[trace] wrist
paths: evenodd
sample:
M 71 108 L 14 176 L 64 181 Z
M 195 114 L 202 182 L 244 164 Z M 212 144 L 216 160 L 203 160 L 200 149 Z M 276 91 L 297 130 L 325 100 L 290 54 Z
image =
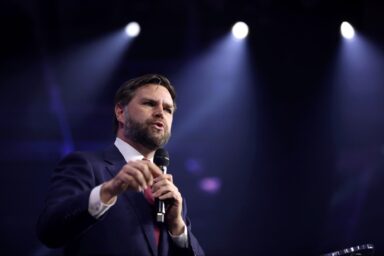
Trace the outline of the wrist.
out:
M 185 224 L 182 218 L 181 217 L 171 223 L 169 223 L 168 228 L 169 232 L 173 235 L 176 236 L 180 235 L 184 233 Z
M 100 192 L 100 200 L 105 204 L 109 204 L 113 202 L 116 196 L 116 195 L 113 194 L 111 188 L 110 189 L 110 184 L 109 182 L 105 182 L 101 187 Z

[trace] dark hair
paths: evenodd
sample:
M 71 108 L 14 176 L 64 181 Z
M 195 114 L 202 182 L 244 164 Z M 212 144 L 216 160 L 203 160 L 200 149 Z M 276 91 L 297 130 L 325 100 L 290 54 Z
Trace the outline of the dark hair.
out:
M 176 109 L 176 101 L 175 103 L 176 94 L 175 90 L 168 79 L 164 76 L 157 74 L 147 74 L 142 76 L 128 80 L 120 86 L 115 95 L 114 102 L 114 107 L 118 104 L 124 106 L 128 105 L 134 96 L 137 89 L 141 87 L 149 84 L 153 84 L 160 85 L 166 88 L 169 92 L 173 100 L 174 104 L 174 108 Z M 115 116 L 114 119 L 114 130 L 116 134 L 118 127 L 118 122 Z

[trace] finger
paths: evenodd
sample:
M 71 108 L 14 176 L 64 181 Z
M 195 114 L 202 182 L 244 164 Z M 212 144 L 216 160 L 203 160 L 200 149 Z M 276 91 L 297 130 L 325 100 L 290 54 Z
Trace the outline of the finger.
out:
M 157 177 L 163 174 L 163 173 L 159 167 L 153 163 L 149 161 L 148 160 L 148 164 L 147 162 L 149 169 L 149 170 L 153 176 L 153 177 Z
M 147 188 L 147 183 L 142 173 L 139 169 L 134 168 L 130 168 L 126 173 L 128 175 L 132 177 L 133 179 L 133 183 L 136 183 L 138 185 L 139 189 L 143 189 Z
M 167 179 L 163 179 L 163 180 L 158 181 L 153 184 L 152 189 L 153 192 L 157 192 L 159 189 L 163 188 L 167 188 L 167 187 L 171 190 L 179 191 L 178 190 L 178 188 L 172 183 L 168 180 Z
M 181 202 L 181 195 L 178 193 L 174 193 L 174 191 L 170 191 L 158 197 L 161 200 L 165 200 L 172 199 L 178 202 Z
M 172 174 L 163 174 L 159 176 L 154 179 L 154 181 L 155 183 L 160 181 L 163 180 L 167 180 L 171 182 L 172 184 L 173 182 L 173 178 Z
M 171 174 L 166 174 L 166 178 L 172 183 L 173 183 L 173 175 Z
M 140 185 L 133 176 L 127 173 L 124 172 L 119 175 L 120 188 L 123 190 L 128 190 L 126 189 L 130 188 L 134 190 L 138 191 L 142 190 Z
M 170 192 L 174 194 L 180 194 L 177 188 L 172 184 L 167 184 L 158 188 L 153 192 L 153 196 L 155 197 L 159 197 Z
M 149 161 L 147 160 L 142 160 L 140 161 L 132 162 L 132 166 L 134 167 L 142 173 L 140 174 L 142 174 L 146 184 L 146 186 L 151 186 L 153 183 L 153 178 L 152 174 L 149 169 L 148 164 Z

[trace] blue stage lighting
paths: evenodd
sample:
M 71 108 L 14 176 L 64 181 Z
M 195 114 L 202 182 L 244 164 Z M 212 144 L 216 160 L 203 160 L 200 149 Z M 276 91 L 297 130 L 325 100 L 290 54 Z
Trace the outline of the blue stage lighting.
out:
M 137 37 L 139 34 L 141 29 L 139 24 L 136 22 L 131 22 L 126 26 L 125 30 L 126 34 L 130 37 Z
M 343 21 L 340 27 L 340 29 L 341 33 L 344 38 L 349 39 L 353 39 L 355 35 L 355 31 L 353 27 L 350 23 Z
M 249 30 L 248 25 L 246 23 L 242 22 L 238 22 L 234 24 L 232 28 L 232 33 L 235 38 L 240 40 L 246 38 L 248 34 Z

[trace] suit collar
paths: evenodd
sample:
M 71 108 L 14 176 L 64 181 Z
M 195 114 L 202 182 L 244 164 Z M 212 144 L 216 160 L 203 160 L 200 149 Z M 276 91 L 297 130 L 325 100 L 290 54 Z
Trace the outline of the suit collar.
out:
M 144 157 L 141 153 L 137 151 L 134 147 L 129 144 L 121 139 L 117 137 L 114 143 L 114 144 L 118 149 L 123 156 L 126 161 L 126 162 L 138 160 L 142 160 Z
M 104 160 L 108 163 L 112 165 L 114 165 L 118 163 L 125 162 L 125 160 L 123 156 L 115 145 L 110 145 L 109 148 L 108 146 L 104 152 Z

